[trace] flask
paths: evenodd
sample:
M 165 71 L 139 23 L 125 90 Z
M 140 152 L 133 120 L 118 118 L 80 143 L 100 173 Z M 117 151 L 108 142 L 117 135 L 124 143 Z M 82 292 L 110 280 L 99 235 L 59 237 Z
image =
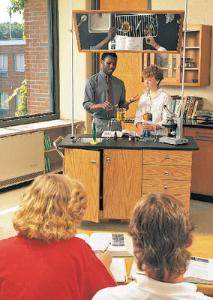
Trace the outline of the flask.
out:
M 93 142 L 95 143 L 96 141 L 96 126 L 95 122 L 93 122 L 92 133 Z

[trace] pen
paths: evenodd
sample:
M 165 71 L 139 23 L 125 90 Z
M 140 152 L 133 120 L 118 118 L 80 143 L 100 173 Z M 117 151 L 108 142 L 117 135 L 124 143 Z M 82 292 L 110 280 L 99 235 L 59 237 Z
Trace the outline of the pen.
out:
M 192 260 L 200 262 L 204 262 L 209 263 L 213 261 L 212 259 L 198 257 L 192 256 L 191 259 Z
M 111 242 L 109 242 L 109 244 L 107 246 L 103 251 L 104 252 L 106 252 L 111 244 Z

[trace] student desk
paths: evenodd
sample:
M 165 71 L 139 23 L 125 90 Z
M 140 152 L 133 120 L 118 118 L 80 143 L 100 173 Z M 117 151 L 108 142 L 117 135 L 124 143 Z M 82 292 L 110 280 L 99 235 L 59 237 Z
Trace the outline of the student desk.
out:
M 207 258 L 213 258 L 213 235 L 206 235 L 194 234 L 193 241 L 192 245 L 188 248 L 192 256 L 197 256 Z M 198 290 L 206 295 L 213 297 L 213 283 L 212 285 L 204 284 L 197 284 L 197 288 Z M 131 266 L 132 266 L 133 258 L 131 257 L 126 257 L 125 260 L 126 264 L 127 274 L 128 276 L 130 274 Z M 89 235 L 95 231 L 80 230 L 78 230 L 78 233 L 83 232 Z M 130 278 L 129 281 L 131 281 Z
M 193 240 L 192 246 L 189 249 L 192 255 L 206 258 L 213 258 L 213 235 L 205 235 L 195 234 Z M 211 285 L 201 284 L 197 284 L 198 288 L 198 291 L 203 292 L 203 293 L 212 297 L 213 297 L 213 284 Z

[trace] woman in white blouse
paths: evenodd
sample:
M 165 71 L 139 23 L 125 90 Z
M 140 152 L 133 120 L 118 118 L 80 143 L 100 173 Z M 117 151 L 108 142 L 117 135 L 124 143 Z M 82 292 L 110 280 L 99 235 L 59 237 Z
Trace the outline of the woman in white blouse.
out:
M 159 87 L 161 82 L 163 78 L 163 72 L 157 65 L 151 65 L 143 70 L 144 84 L 145 88 L 145 92 L 140 98 L 135 118 L 135 125 L 140 133 L 143 129 L 154 130 L 155 128 L 158 130 L 158 134 L 162 134 L 164 132 L 160 129 L 162 128 L 162 124 L 166 122 L 168 113 L 168 110 L 170 110 L 171 102 L 171 97 L 163 90 Z

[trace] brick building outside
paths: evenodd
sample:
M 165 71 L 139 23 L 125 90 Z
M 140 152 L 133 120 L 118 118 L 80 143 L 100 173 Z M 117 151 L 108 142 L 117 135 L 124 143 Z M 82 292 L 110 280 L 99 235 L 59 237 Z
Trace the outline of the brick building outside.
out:
M 30 0 L 25 1 L 24 18 L 25 41 L 21 40 L 0 40 L 0 118 L 13 117 L 17 109 L 18 100 L 17 97 L 8 104 L 5 100 L 6 97 L 11 95 L 16 88 L 20 86 L 22 81 L 26 78 L 27 84 L 27 115 L 50 113 L 49 75 L 49 64 L 48 57 L 49 53 L 48 34 L 48 0 Z M 19 55 L 19 64 L 24 61 L 24 70 L 22 67 L 22 72 L 17 71 L 17 67 L 16 56 Z M 5 56 L 9 56 L 6 60 Z M 24 55 L 21 58 L 20 54 Z
M 25 70 L 24 64 L 24 60 L 25 42 L 22 40 L 0 40 L 0 118 L 13 117 L 15 114 L 17 107 L 18 98 L 17 97 L 8 103 L 7 99 L 13 92 L 16 88 L 20 86 L 25 77 L 24 68 Z

